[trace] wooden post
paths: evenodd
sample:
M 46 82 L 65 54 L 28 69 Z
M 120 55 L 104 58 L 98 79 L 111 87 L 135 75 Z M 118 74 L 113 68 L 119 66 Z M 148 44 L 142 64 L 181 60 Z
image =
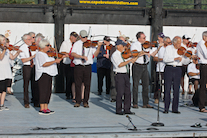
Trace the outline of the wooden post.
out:
M 55 32 L 55 39 L 54 43 L 55 41 L 57 46 L 58 51 L 59 51 L 62 41 L 63 43 L 64 37 L 64 22 L 66 14 L 65 1 L 66 0 L 55 0 L 54 13 Z M 64 92 L 64 85 L 65 87 L 64 78 L 63 70 L 63 66 L 62 63 L 63 65 L 62 61 L 59 65 L 58 63 L 58 74 L 55 78 L 55 82 L 54 84 L 55 88 L 55 92 Z
M 162 32 L 163 32 L 163 19 L 162 15 L 163 7 L 163 0 L 154 0 L 152 1 L 151 16 L 151 41 L 156 41 L 157 39 L 158 34 Z M 156 65 L 152 58 L 151 59 L 151 83 L 152 81 L 151 88 L 151 92 L 155 92 L 156 78 Z
M 195 9 L 201 9 L 202 8 L 201 1 L 203 0 L 194 0 L 194 5 L 195 3 L 194 8 Z

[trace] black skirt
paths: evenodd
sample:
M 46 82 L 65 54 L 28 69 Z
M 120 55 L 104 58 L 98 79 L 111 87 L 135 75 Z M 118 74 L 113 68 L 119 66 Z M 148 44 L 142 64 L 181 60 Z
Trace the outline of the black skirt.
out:
M 42 104 L 49 104 L 50 99 L 52 90 L 52 76 L 49 75 L 45 73 L 44 72 L 38 81 L 39 91 L 39 103 Z

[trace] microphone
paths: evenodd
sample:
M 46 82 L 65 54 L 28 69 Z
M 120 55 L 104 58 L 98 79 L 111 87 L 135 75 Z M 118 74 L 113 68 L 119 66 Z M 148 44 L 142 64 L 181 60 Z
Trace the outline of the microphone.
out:
M 129 119 L 132 119 L 127 115 L 125 116 Z

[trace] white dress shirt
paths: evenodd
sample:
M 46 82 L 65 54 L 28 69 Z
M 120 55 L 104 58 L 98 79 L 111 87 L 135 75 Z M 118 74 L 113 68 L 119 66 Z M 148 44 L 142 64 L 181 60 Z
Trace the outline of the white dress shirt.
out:
M 117 73 L 127 73 L 127 67 L 126 66 L 118 67 L 120 63 L 124 62 L 123 58 L 122 57 L 121 52 L 118 50 L 117 50 L 112 54 L 111 61 L 113 64 L 113 71 Z
M 159 61 L 158 63 L 157 61 L 156 72 L 160 72 L 158 71 L 163 72 L 164 72 L 165 65 L 166 65 L 163 61 Z M 162 58 L 163 59 L 165 51 L 166 46 L 165 48 L 163 45 L 159 50 L 157 54 L 156 53 L 155 57 Z
M 182 66 L 182 62 L 183 58 L 182 58 L 181 62 L 178 60 L 174 61 L 174 58 L 181 57 L 183 56 L 179 55 L 178 56 L 177 50 L 179 49 L 174 49 L 176 48 L 172 45 L 168 45 L 165 49 L 164 57 L 163 58 L 163 62 L 167 63 L 165 64 L 167 65 L 178 66 Z
M 62 43 L 59 51 L 60 53 L 63 52 L 69 53 L 70 52 L 72 47 L 72 43 L 70 39 L 63 41 L 63 43 Z M 63 63 L 66 64 L 70 64 L 71 63 L 71 59 L 68 57 L 66 57 L 63 59 Z
M 81 58 L 74 58 L 73 62 L 74 62 L 75 65 L 88 65 L 93 64 L 93 54 L 95 53 L 96 49 L 95 47 L 91 47 L 87 48 L 84 47 L 84 56 L 85 56 L 89 59 L 85 62 L 83 64 Z M 76 42 L 75 42 L 73 46 L 72 52 L 70 53 L 75 53 L 79 55 L 82 55 L 83 46 L 83 42 L 80 40 Z
M 132 44 L 130 48 L 132 52 L 132 50 L 138 50 L 136 51 L 141 52 L 142 51 L 142 45 L 139 41 L 137 41 L 133 43 Z M 143 56 L 139 57 L 135 62 L 140 64 L 144 64 L 148 63 L 150 59 L 151 58 L 146 55 Z M 147 52 L 151 53 L 153 51 L 149 48 L 147 49 L 143 49 L 146 53 Z M 144 56 L 146 57 L 146 62 L 144 63 Z
M 201 64 L 207 64 L 207 47 L 205 46 L 205 42 L 206 41 L 202 40 L 198 43 L 197 48 L 197 56 L 200 58 L 198 62 Z
M 191 62 L 190 58 L 187 57 L 183 55 L 183 65 L 187 65 Z M 181 43 L 181 46 L 185 48 L 187 52 L 188 50 L 192 51 L 188 48 L 187 47 L 185 44 Z
M 7 49 L 4 56 L 2 60 L 0 60 L 0 80 L 11 79 L 12 79 L 12 74 L 11 70 L 10 61 L 9 63 L 10 57 L 9 50 Z M 3 51 L 0 47 L 0 53 L 4 52 Z
M 19 55 L 20 59 L 27 58 L 29 58 L 30 57 L 28 45 L 24 43 L 19 49 L 22 51 Z M 31 51 L 31 55 L 33 56 L 34 55 L 39 51 L 37 50 L 35 51 Z M 28 62 L 24 62 L 23 65 L 30 65 L 30 61 L 26 61 Z M 34 61 L 34 58 L 33 59 Z
M 187 73 L 191 72 L 194 73 L 199 73 L 200 72 L 199 69 L 196 68 L 196 64 L 192 63 L 190 63 L 187 68 Z M 190 80 L 191 78 L 200 79 L 200 75 L 191 76 L 189 75 Z
M 45 53 L 40 51 L 38 52 L 37 53 L 35 57 L 35 79 L 36 81 L 40 79 L 39 78 L 43 75 L 41 74 L 45 73 L 51 76 L 56 76 L 58 73 L 57 67 L 56 63 L 53 64 L 49 66 L 45 67 L 43 67 L 43 64 L 47 63 L 45 62 L 50 62 L 56 60 L 52 57 L 47 57 L 49 56 Z

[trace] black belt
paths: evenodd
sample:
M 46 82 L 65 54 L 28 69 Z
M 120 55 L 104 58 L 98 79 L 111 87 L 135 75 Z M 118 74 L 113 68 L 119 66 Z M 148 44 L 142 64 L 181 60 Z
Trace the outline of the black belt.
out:
M 133 64 L 138 65 L 148 65 L 149 63 L 149 62 L 145 64 L 136 63 L 136 62 Z
M 207 65 L 207 64 L 199 64 L 205 66 Z
M 114 74 L 127 74 L 129 73 L 124 73 L 114 72 Z
M 74 66 L 84 67 L 91 66 L 91 64 L 87 65 L 82 65 L 78 64 L 80 65 L 76 65 Z
M 167 65 L 165 66 L 176 67 L 183 67 L 181 66 L 171 65 Z

